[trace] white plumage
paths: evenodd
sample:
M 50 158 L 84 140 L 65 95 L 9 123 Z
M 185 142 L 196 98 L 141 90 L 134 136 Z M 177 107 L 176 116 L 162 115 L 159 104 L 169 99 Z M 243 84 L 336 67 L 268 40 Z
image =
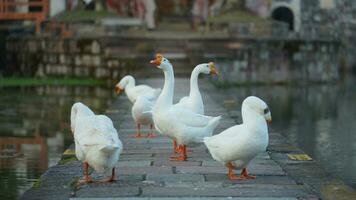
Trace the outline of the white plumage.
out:
M 139 95 L 136 99 L 133 105 L 131 110 L 132 116 L 134 120 L 137 125 L 137 132 L 135 136 L 137 138 L 143 137 L 141 135 L 141 126 L 143 125 L 150 126 L 150 132 L 148 135 L 149 138 L 152 138 L 156 136 L 153 133 L 153 128 L 154 124 L 152 116 L 152 110 L 155 103 L 160 92 L 160 90 L 155 90 L 155 93 L 151 95 Z
M 175 139 L 180 147 L 181 156 L 174 158 L 176 160 L 186 160 L 186 145 L 193 143 L 201 142 L 204 137 L 211 136 L 221 117 L 211 117 L 197 114 L 187 109 L 180 108 L 173 105 L 174 83 L 174 76 L 173 67 L 167 59 L 158 54 L 155 60 L 150 62 L 157 65 L 157 67 L 163 70 L 165 78 L 163 90 L 157 100 L 153 110 L 153 118 L 156 128 L 161 134 Z
M 175 106 L 182 108 L 188 109 L 195 113 L 203 115 L 205 113 L 204 110 L 204 106 L 201 94 L 199 89 L 198 82 L 198 78 L 200 73 L 209 74 L 217 74 L 216 70 L 214 66 L 214 63 L 210 62 L 211 63 L 205 63 L 197 65 L 194 69 L 191 74 L 190 83 L 190 91 L 189 96 L 186 96 L 180 99 L 179 103 L 175 104 Z
M 229 166 L 229 179 L 238 179 L 255 178 L 248 175 L 246 168 L 250 161 L 258 154 L 266 150 L 268 143 L 268 127 L 266 121 L 271 121 L 271 114 L 266 103 L 257 97 L 251 96 L 243 100 L 242 109 L 242 115 L 243 123 L 239 125 L 236 125 L 225 130 L 219 134 L 211 137 L 204 138 L 204 142 L 213 158 L 223 164 Z M 241 168 L 242 170 L 241 176 L 236 176 L 232 174 L 232 168 Z
M 76 157 L 81 161 L 85 163 L 85 174 L 84 181 L 90 183 L 91 179 L 88 174 L 87 169 L 88 165 L 98 172 L 101 173 L 107 171 L 108 169 L 112 169 L 112 177 L 108 180 L 113 181 L 115 176 L 114 169 L 115 165 L 117 162 L 122 151 L 123 147 L 121 142 L 111 120 L 106 115 L 96 115 L 85 105 L 81 103 L 76 103 L 72 106 L 71 113 L 71 126 L 74 136 Z
M 160 87 L 156 89 L 146 85 L 135 85 L 135 79 L 129 75 L 125 75 L 115 87 L 116 94 L 120 94 L 121 91 L 124 90 L 128 98 L 133 105 L 131 109 L 132 116 L 137 126 L 137 131 L 134 137 L 138 138 L 143 137 L 141 134 L 141 125 L 149 125 L 151 130 L 147 137 L 154 137 L 153 131 L 153 127 L 152 110 L 154 104 L 161 91 Z
M 135 85 L 135 80 L 132 76 L 128 75 L 126 77 L 125 75 L 115 87 L 116 93 L 118 94 L 123 90 L 124 90 L 129 100 L 133 103 L 134 103 L 137 97 L 141 95 L 149 96 L 153 96 L 155 95 L 158 97 L 159 94 L 161 89 L 157 88 L 158 89 L 155 89 L 149 86 L 145 85 Z

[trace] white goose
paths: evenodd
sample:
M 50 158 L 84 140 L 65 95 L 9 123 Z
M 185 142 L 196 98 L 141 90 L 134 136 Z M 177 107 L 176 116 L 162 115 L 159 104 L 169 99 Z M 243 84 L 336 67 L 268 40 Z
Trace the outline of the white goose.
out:
M 115 181 L 115 167 L 123 148 L 121 141 L 119 139 L 118 134 L 111 121 L 106 115 L 96 115 L 85 105 L 81 103 L 76 103 L 72 105 L 71 114 L 71 128 L 74 135 L 76 157 L 81 161 L 84 162 L 84 178 L 79 182 L 85 183 L 92 182 L 92 180 L 88 173 L 88 168 L 89 166 L 100 173 L 104 172 L 109 169 L 112 169 L 112 173 L 110 178 L 101 181 Z
M 120 82 L 115 86 L 115 90 L 117 94 L 121 94 L 119 93 L 124 90 L 127 96 L 132 103 L 134 103 L 136 99 L 139 95 L 156 95 L 158 96 L 161 89 L 155 89 L 149 86 L 145 85 L 135 85 L 135 80 L 132 76 L 128 75 L 124 77 L 120 80 Z
M 193 143 L 200 143 L 204 137 L 211 136 L 221 117 L 211 117 L 197 114 L 187 109 L 178 108 L 173 105 L 174 83 L 174 76 L 173 67 L 170 62 L 159 54 L 157 54 L 156 59 L 150 62 L 157 65 L 157 67 L 163 70 L 165 79 L 163 89 L 153 108 L 153 120 L 156 128 L 161 134 L 176 140 L 180 150 L 181 155 L 177 157 L 171 158 L 175 160 L 185 161 L 187 158 L 186 145 Z
M 138 138 L 145 137 L 141 135 L 141 125 L 145 125 L 150 126 L 150 132 L 147 137 L 150 138 L 154 138 L 155 136 L 153 133 L 153 124 L 154 124 L 152 116 L 152 110 L 155 103 L 160 92 L 160 89 L 155 91 L 159 94 L 145 95 L 139 95 L 136 99 L 135 103 L 133 104 L 131 112 L 132 112 L 132 116 L 137 126 L 137 131 L 135 136 L 134 137 Z
M 266 103 L 258 97 L 250 96 L 245 99 L 242 104 L 242 117 L 243 123 L 239 125 L 236 125 L 225 130 L 219 134 L 211 137 L 204 138 L 204 142 L 213 158 L 214 159 L 227 166 L 229 170 L 228 175 L 229 179 L 234 180 L 253 179 L 256 177 L 249 175 L 246 168 L 250 161 L 258 154 L 267 150 L 266 149 L 268 144 L 268 127 L 266 121 L 270 122 L 272 120 L 270 111 Z M 237 176 L 233 174 L 233 168 L 238 168 L 242 169 L 241 175 Z
M 217 75 L 217 71 L 216 70 L 213 62 L 209 62 L 211 63 L 205 63 L 197 65 L 194 69 L 191 74 L 190 83 L 190 91 L 189 96 L 186 96 L 180 99 L 179 103 L 175 104 L 175 106 L 177 106 L 189 109 L 194 112 L 198 114 L 204 115 L 204 106 L 201 94 L 199 89 L 198 82 L 198 78 L 200 73 L 209 74 L 213 74 Z

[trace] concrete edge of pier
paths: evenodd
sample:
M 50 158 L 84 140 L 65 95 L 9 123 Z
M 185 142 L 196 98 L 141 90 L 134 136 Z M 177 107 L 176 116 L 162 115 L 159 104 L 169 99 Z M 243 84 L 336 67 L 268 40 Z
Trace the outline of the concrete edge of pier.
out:
M 130 104 L 125 97 L 120 96 L 107 110 L 106 114 L 114 121 L 116 127 L 120 122 L 120 137 L 124 144 L 125 150 L 118 164 L 119 181 L 111 184 L 92 184 L 78 187 L 75 182 L 83 175 L 82 164 L 75 159 L 73 144 L 66 150 L 58 164 L 48 169 L 34 185 L 20 199 L 81 199 L 96 198 L 119 199 L 199 199 L 238 199 L 242 200 L 295 199 L 301 200 L 328 199 L 356 199 L 356 191 L 331 174 L 327 173 L 319 163 L 308 156 L 299 148 L 288 143 L 284 137 L 279 133 L 271 131 L 270 136 L 270 143 L 266 153 L 257 157 L 251 165 L 251 173 L 257 174 L 257 179 L 245 182 L 235 182 L 227 180 L 225 167 L 217 164 L 211 157 L 204 146 L 192 147 L 192 156 L 184 163 L 166 161 L 171 152 L 171 141 L 166 138 L 160 137 L 152 140 L 146 139 L 138 140 L 130 137 L 134 131 L 134 125 L 131 118 Z M 223 114 L 223 123 L 217 128 L 216 133 L 240 121 L 238 112 L 229 111 L 230 104 L 236 104 L 206 80 L 201 80 L 201 88 L 209 115 Z M 176 94 L 185 94 L 185 85 L 188 79 L 177 79 Z M 162 80 L 152 79 L 139 80 L 154 86 L 160 86 Z M 104 176 L 93 172 L 93 178 L 101 178 Z

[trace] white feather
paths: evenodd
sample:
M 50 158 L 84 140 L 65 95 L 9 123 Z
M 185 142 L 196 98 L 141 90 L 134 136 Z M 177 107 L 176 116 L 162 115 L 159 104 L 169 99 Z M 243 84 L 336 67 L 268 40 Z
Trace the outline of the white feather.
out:
M 75 103 L 72 107 L 71 119 L 71 123 L 74 128 L 74 137 L 76 148 L 75 146 L 76 155 L 79 160 L 83 162 L 88 162 L 88 164 L 98 172 L 102 172 L 108 169 L 112 169 L 118 161 L 123 148 L 122 144 L 118 136 L 117 130 L 115 129 L 111 120 L 107 116 L 103 115 L 95 115 L 88 107 L 81 103 Z
M 268 129 L 265 117 L 263 116 L 263 109 L 268 106 L 261 100 L 256 97 L 247 97 L 242 106 L 242 110 L 243 124 L 233 126 L 214 136 L 204 138 L 204 142 L 210 153 L 214 159 L 226 165 L 229 161 L 234 163 L 235 167 L 242 168 L 246 167 L 253 158 L 260 153 L 266 150 L 268 143 Z M 262 112 L 259 112 L 260 109 Z

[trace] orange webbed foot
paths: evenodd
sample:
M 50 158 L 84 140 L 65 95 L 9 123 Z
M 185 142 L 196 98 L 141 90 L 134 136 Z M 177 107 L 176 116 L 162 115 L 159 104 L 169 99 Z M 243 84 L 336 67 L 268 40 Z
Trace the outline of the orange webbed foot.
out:
M 140 134 L 137 133 L 137 134 L 133 136 L 129 136 L 132 138 L 145 138 L 147 137 Z
M 241 176 L 232 175 L 228 175 L 228 178 L 231 180 L 245 180 L 245 178 Z
M 171 159 L 169 160 L 174 161 L 186 161 L 187 159 L 188 158 L 184 156 L 180 156 L 176 157 L 173 156 L 169 158 Z
M 245 178 L 246 179 L 256 179 L 256 176 L 249 175 L 247 169 L 245 168 L 243 168 L 241 174 L 241 176 Z
M 241 180 L 254 179 L 257 177 L 249 175 L 246 168 L 243 168 L 241 172 L 241 175 L 239 176 L 233 174 L 233 171 L 234 167 L 231 161 L 230 163 L 229 161 L 228 166 L 228 178 L 231 180 Z
M 91 183 L 93 183 L 93 181 L 91 177 L 89 176 L 85 176 L 77 182 L 79 183 L 77 184 L 81 185 Z
M 246 175 L 242 176 L 246 179 L 256 179 L 256 176 Z
M 176 153 L 180 153 L 181 155 L 177 157 L 173 156 L 171 158 L 172 161 L 185 161 L 187 160 L 186 147 L 185 145 L 181 145 L 175 150 L 179 151 Z
M 111 177 L 98 181 L 98 183 L 108 183 L 117 181 L 118 180 L 114 177 Z
M 147 138 L 154 138 L 158 136 L 152 133 L 149 133 L 147 136 Z

